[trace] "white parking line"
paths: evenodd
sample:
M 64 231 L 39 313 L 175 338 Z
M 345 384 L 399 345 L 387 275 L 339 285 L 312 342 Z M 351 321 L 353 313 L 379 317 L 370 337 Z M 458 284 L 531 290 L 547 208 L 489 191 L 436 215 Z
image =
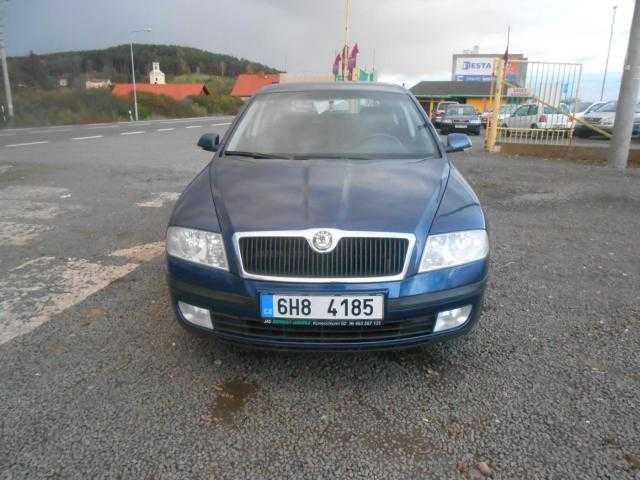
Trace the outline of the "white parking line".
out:
M 162 128 L 156 130 L 159 132 L 171 131 L 175 129 L 175 127 L 172 127 L 168 128 Z
M 87 140 L 90 139 L 103 138 L 103 135 L 92 135 L 94 136 L 76 137 L 70 139 L 73 141 Z
M 203 126 L 201 125 L 191 125 L 184 127 L 187 129 L 196 128 L 200 128 Z
M 146 132 L 144 131 L 132 131 L 130 132 L 121 132 L 120 135 L 128 135 L 143 134 Z
M 227 122 L 229 123 L 221 123 L 211 124 L 211 126 L 222 126 L 231 125 L 231 122 Z
M 5 146 L 7 147 L 17 147 L 34 145 L 43 144 L 49 143 L 49 141 L 37 141 L 35 142 L 20 143 L 14 144 L 9 144 Z

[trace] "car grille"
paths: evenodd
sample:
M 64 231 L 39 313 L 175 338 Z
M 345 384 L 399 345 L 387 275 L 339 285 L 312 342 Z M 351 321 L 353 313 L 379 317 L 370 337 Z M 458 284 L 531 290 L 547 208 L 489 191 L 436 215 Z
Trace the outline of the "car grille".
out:
M 298 341 L 302 342 L 315 341 L 321 343 L 346 342 L 357 343 L 364 340 L 384 340 L 408 338 L 433 333 L 436 317 L 435 313 L 417 317 L 389 320 L 384 320 L 381 326 L 358 327 L 308 326 L 285 326 L 264 324 L 262 319 L 256 318 L 239 318 L 215 313 L 213 317 L 214 331 L 224 334 L 239 336 L 249 339 L 264 339 L 294 342 Z
M 243 237 L 239 239 L 239 249 L 244 271 L 253 275 L 274 277 L 305 278 L 339 278 L 388 277 L 402 274 L 409 247 L 409 240 L 405 238 L 373 237 L 344 237 L 340 239 L 334 249 L 327 253 L 318 253 L 311 248 L 306 238 L 300 237 Z

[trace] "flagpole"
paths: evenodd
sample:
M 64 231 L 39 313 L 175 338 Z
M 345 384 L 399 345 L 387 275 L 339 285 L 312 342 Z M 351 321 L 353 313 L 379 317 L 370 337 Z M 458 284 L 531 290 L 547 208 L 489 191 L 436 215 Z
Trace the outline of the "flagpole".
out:
M 351 9 L 351 0 L 346 0 L 345 9 L 345 40 L 343 49 L 342 68 L 342 77 L 343 81 L 346 80 L 346 64 L 348 60 L 349 50 L 349 37 Z

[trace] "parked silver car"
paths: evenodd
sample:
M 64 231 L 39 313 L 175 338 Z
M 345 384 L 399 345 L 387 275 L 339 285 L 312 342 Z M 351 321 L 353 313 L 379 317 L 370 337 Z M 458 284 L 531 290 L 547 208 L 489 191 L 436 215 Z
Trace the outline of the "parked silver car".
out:
M 587 114 L 583 119 L 587 122 L 607 132 L 612 132 L 615 122 L 616 111 L 617 105 L 617 101 L 610 101 L 598 109 Z M 594 135 L 597 135 L 597 132 L 585 125 L 578 125 L 575 130 L 576 136 L 583 138 L 587 138 Z M 640 135 L 640 103 L 636 104 L 633 134 L 635 136 Z
M 565 113 L 560 113 L 561 109 L 556 109 L 539 104 L 526 104 L 518 107 L 512 115 L 503 119 L 501 122 L 503 128 L 547 129 L 567 129 L 571 128 L 571 122 L 569 116 Z

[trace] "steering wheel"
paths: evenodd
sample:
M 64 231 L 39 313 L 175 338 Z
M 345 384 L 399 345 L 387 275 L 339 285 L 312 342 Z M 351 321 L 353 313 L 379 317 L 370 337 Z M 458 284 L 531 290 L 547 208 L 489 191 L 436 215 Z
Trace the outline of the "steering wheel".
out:
M 406 148 L 404 146 L 397 137 L 388 134 L 382 133 L 377 133 L 369 136 L 365 138 L 359 143 L 358 148 L 373 141 L 386 141 L 393 142 L 403 150 Z

